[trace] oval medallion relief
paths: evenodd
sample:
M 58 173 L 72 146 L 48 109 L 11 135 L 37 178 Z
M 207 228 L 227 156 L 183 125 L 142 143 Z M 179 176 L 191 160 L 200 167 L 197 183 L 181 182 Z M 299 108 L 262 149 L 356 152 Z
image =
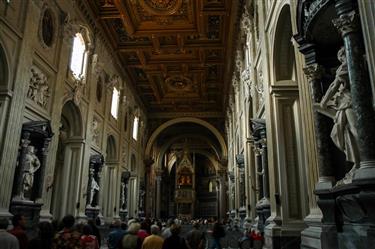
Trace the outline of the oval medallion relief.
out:
M 182 4 L 182 0 L 140 0 L 140 3 L 142 7 L 150 13 L 156 15 L 171 15 L 175 13 L 180 8 Z
M 39 36 L 42 43 L 43 47 L 50 47 L 53 45 L 55 36 L 55 22 L 54 17 L 52 12 L 49 8 L 45 8 L 42 15 L 40 22 L 39 29 Z

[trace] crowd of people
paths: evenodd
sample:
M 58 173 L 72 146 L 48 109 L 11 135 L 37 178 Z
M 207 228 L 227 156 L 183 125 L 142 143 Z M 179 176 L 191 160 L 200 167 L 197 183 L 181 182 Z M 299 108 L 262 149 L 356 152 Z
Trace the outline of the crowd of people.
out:
M 158 220 L 145 219 L 141 220 L 135 219 L 130 219 L 126 223 L 119 220 L 114 220 L 110 226 L 110 230 L 103 241 L 109 249 L 202 249 L 207 247 L 207 238 L 208 234 L 214 239 L 209 248 L 215 248 L 222 249 L 220 239 L 225 236 L 225 230 L 222 224 L 217 221 L 209 223 L 213 225 L 208 226 L 208 220 L 196 220 L 190 221 L 191 225 L 191 230 L 186 233 L 182 237 L 181 233 L 182 221 L 178 219 L 170 219 L 165 222 Z M 26 221 L 24 215 L 14 215 L 12 218 L 12 228 L 8 231 L 9 223 L 7 219 L 0 219 L 0 246 L 3 249 L 100 249 L 102 240 L 100 232 L 94 220 L 90 220 L 86 223 L 76 223 L 75 218 L 71 215 L 67 215 L 59 222 L 39 222 L 37 230 L 37 235 L 29 239 L 26 230 Z M 206 228 L 202 230 L 202 225 Z

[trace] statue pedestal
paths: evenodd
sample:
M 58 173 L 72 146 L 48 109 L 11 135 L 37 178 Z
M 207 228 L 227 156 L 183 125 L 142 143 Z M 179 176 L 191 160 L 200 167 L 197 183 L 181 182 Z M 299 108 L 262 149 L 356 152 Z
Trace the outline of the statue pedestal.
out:
M 239 216 L 242 221 L 245 220 L 246 216 L 246 208 L 244 207 L 240 207 L 239 210 Z
M 353 248 L 368 248 L 369 245 L 375 244 L 375 183 L 366 185 L 357 185 L 353 183 L 336 187 L 329 190 L 314 192 L 319 196 L 318 204 L 323 214 L 322 224 L 324 229 L 322 232 L 321 241 L 321 248 L 338 248 L 342 249 Z
M 258 220 L 257 227 L 259 231 L 264 232 L 264 228 L 267 224 L 266 223 L 267 218 L 270 217 L 271 214 L 270 209 L 270 204 L 268 199 L 264 198 L 263 197 L 256 205 L 256 211 L 258 216 Z
M 10 211 L 13 215 L 17 214 L 21 214 L 25 217 L 26 221 L 26 229 L 29 230 L 35 228 L 38 223 L 39 223 L 41 207 L 44 204 L 40 203 L 34 203 L 33 201 L 25 200 L 12 200 L 10 207 Z
M 99 207 L 95 207 L 87 206 L 85 212 L 86 215 L 88 219 L 91 219 L 95 220 L 99 215 L 100 209 Z

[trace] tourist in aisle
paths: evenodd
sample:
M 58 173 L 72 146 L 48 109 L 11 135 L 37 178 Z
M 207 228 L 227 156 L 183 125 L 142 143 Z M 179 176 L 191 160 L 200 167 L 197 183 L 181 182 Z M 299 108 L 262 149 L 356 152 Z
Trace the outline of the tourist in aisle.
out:
M 159 229 L 158 225 L 152 225 L 151 228 L 151 235 L 145 238 L 142 245 L 142 249 L 161 249 L 163 245 L 164 240 L 163 238 L 159 236 L 160 232 L 160 227 Z
M 187 247 L 185 239 L 179 236 L 179 235 L 181 231 L 181 226 L 178 224 L 172 224 L 170 228 L 171 234 L 171 236 L 164 240 L 163 246 L 162 249 L 187 249 Z
M 7 228 L 9 224 L 8 220 L 5 218 L 1 218 L 0 221 L 0 244 L 2 247 L 0 248 L 7 249 L 19 249 L 19 243 L 17 238 L 13 235 L 6 231 Z
M 16 236 L 19 242 L 19 245 L 20 249 L 27 249 L 28 247 L 28 242 L 29 244 L 28 238 L 25 231 L 26 221 L 25 217 L 24 216 L 20 214 L 15 214 L 12 219 L 13 229 L 12 228 L 9 232 L 15 236 Z
M 30 241 L 29 245 L 29 249 L 35 249 L 33 248 L 44 249 L 50 249 L 52 246 L 52 241 L 54 237 L 55 233 L 55 230 L 50 222 L 44 221 L 45 222 L 40 222 L 38 225 L 38 235 Z

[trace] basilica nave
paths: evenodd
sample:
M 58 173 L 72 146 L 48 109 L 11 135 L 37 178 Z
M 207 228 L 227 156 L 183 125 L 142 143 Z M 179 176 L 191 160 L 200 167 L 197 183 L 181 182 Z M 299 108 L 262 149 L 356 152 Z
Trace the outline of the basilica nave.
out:
M 194 219 L 216 219 L 254 229 L 262 235 L 262 248 L 369 248 L 374 241 L 375 153 L 375 0 L 67 0 L 2 0 L 0 8 L 0 218 L 10 218 L 19 213 L 26 217 L 28 229 L 32 229 L 41 221 L 51 221 L 71 214 L 80 222 L 97 219 L 102 227 L 107 227 L 115 220 L 126 221 L 133 218 L 178 219 L 187 222 Z

